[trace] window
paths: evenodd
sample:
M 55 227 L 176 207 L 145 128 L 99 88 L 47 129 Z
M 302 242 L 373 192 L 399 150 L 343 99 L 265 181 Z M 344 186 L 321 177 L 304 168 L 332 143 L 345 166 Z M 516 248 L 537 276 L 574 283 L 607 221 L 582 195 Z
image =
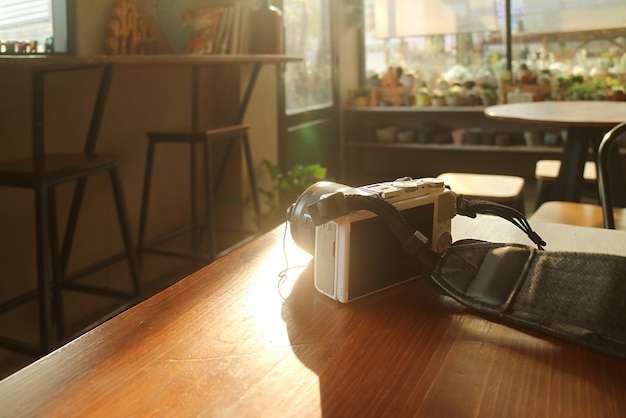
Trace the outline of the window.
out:
M 299 55 L 304 53 L 303 62 L 299 63 L 291 63 L 287 65 L 285 76 L 286 110 L 288 114 L 326 106 L 332 106 L 332 83 L 330 26 L 329 0 L 304 1 L 300 0 L 283 0 L 286 47 L 286 54 Z
M 525 74 L 532 73 L 535 77 L 564 75 L 571 76 L 582 71 L 586 78 L 607 74 L 617 79 L 626 74 L 626 0 L 365 0 L 365 69 L 368 76 L 385 74 L 389 68 L 400 67 L 417 78 L 419 84 L 434 89 L 440 80 L 493 80 L 497 82 L 518 82 Z M 507 44 L 507 33 L 510 33 L 510 48 Z M 507 9 L 511 18 L 507 23 Z
M 73 21 L 70 14 L 73 8 L 69 0 L 0 0 L 0 52 L 5 54 L 28 53 L 41 53 L 46 52 L 46 40 L 53 41 L 53 52 L 62 53 L 71 52 L 70 41 Z M 27 49 L 22 49 L 17 46 L 21 43 L 28 43 Z M 37 45 L 35 50 L 33 40 Z

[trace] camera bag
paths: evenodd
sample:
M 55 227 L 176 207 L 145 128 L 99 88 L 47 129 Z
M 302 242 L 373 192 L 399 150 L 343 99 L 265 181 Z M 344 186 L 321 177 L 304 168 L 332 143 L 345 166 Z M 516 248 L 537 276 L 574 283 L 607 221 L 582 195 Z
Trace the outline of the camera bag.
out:
M 537 330 L 609 354 L 626 358 L 626 257 L 600 254 L 551 251 L 544 251 L 520 244 L 506 244 L 467 240 L 461 240 L 450 246 L 439 260 L 431 278 L 443 292 L 469 308 L 504 323 L 510 323 Z

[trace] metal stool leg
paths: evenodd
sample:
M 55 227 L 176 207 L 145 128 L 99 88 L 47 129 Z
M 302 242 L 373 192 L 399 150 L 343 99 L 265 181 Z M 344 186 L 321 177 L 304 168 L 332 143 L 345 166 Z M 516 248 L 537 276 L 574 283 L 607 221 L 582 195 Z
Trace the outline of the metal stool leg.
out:
M 145 240 L 148 214 L 148 209 L 150 198 L 151 180 L 154 162 L 155 145 L 153 140 L 149 138 L 148 141 L 148 149 L 144 177 L 139 224 L 139 231 L 137 247 L 137 255 L 139 264 L 142 264 L 142 257 Z
M 59 246 L 59 238 L 57 222 L 56 200 L 55 191 L 55 186 L 48 187 L 48 224 L 49 233 L 52 274 L 52 299 L 53 325 L 56 323 L 57 331 L 57 337 L 60 341 L 66 336 L 67 332 L 65 320 L 63 301 L 63 294 L 58 285 L 63 277 L 65 272 L 63 271 Z
M 549 200 L 552 193 L 552 189 L 554 185 L 550 182 L 541 180 L 537 180 L 536 185 L 536 197 L 535 210 L 545 202 Z
M 52 324 L 50 299 L 51 283 L 48 272 L 49 245 L 48 234 L 49 227 L 48 222 L 49 219 L 47 207 L 48 203 L 47 190 L 47 186 L 41 185 L 35 192 L 36 230 L 37 276 L 38 284 L 39 324 L 40 351 L 43 353 L 49 352 L 52 348 L 52 341 L 51 336 Z
M 132 237 L 131 230 L 123 194 L 121 182 L 117 165 L 109 170 L 110 177 L 121 230 L 130 271 L 133 288 L 133 294 L 138 297 L 141 293 L 141 286 L 139 276 L 139 268 L 135 253 Z
M 251 149 L 247 132 L 245 132 L 242 137 L 247 168 L 249 181 L 255 214 L 257 226 L 258 229 L 261 229 L 261 219 L 260 206 L 258 194 L 258 190 L 253 166 Z
M 213 184 L 212 173 L 211 148 L 210 141 L 205 140 L 203 145 L 204 147 L 204 165 L 206 198 L 205 203 L 206 207 L 205 211 L 206 213 L 205 218 L 207 223 L 206 228 L 208 232 L 209 253 L 214 260 L 217 253 L 216 237 L 217 231 L 215 211 L 214 205 L 215 201 L 215 192 Z
M 196 149 L 196 142 L 192 141 L 190 144 L 190 156 L 189 154 L 190 162 L 190 205 L 191 227 L 191 251 L 195 255 L 198 251 L 202 235 L 202 231 L 199 231 L 198 225 L 197 202 L 197 175 L 196 160 L 197 156 Z

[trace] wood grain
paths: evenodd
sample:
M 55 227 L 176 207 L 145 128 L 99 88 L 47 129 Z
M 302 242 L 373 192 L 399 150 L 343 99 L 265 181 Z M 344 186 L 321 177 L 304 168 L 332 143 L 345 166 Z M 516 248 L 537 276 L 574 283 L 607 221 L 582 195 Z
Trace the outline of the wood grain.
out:
M 619 417 L 626 411 L 626 362 L 549 337 L 501 325 L 474 315 L 458 304 L 440 295 L 426 279 L 419 279 L 346 305 L 338 304 L 313 289 L 311 258 L 288 241 L 286 249 L 290 267 L 287 279 L 279 285 L 278 272 L 284 268 L 281 228 L 275 229 L 90 332 L 30 366 L 0 382 L 0 411 L 7 416 L 294 416 L 539 417 Z M 537 223 L 536 228 L 551 248 L 626 254 L 626 240 L 621 232 Z M 523 234 L 502 219 L 482 217 L 476 220 L 454 219 L 453 234 L 456 239 L 468 237 L 528 243 Z

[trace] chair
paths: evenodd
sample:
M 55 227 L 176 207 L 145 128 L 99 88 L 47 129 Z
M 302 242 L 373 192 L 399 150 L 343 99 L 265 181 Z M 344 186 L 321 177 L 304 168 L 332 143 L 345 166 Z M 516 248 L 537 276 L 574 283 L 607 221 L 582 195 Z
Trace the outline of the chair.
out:
M 140 296 L 139 274 L 134 252 L 134 248 L 119 175 L 118 160 L 113 154 L 45 154 L 40 157 L 31 157 L 0 163 L 0 186 L 33 189 L 35 204 L 37 271 L 37 289 L 0 304 L 0 313 L 4 313 L 37 297 L 39 306 L 39 330 L 40 342 L 38 347 L 34 348 L 13 340 L 4 338 L 0 341 L 0 346 L 17 351 L 36 355 L 48 352 L 54 347 L 55 342 L 52 335 L 56 321 L 58 339 L 66 338 L 66 328 L 61 293 L 63 289 L 132 300 Z M 55 189 L 58 185 L 76 180 L 85 181 L 90 176 L 105 172 L 109 174 L 125 249 L 124 255 L 130 265 L 132 290 L 130 293 L 79 283 L 78 280 L 123 258 L 118 255 L 100 261 L 73 274 L 68 274 L 67 267 L 70 255 L 73 236 L 79 214 L 79 207 L 75 206 L 70 210 L 66 231 L 61 242 L 58 232 Z
M 466 198 L 471 199 L 480 199 L 503 204 L 513 207 L 523 213 L 525 212 L 523 194 L 525 180 L 521 177 L 506 175 L 478 174 L 470 173 L 457 173 L 449 172 L 438 175 L 439 180 L 440 179 L 456 193 L 462 195 Z
M 34 193 L 36 233 L 35 237 L 37 273 L 37 285 L 35 289 L 0 303 L 0 315 L 36 299 L 39 307 L 38 324 L 39 342 L 33 345 L 8 337 L 0 337 L 0 347 L 30 355 L 42 355 L 52 350 L 67 334 L 63 304 L 63 290 L 68 290 L 127 300 L 133 304 L 140 295 L 139 271 L 119 174 L 118 159 L 114 154 L 94 153 L 96 134 L 98 130 L 111 77 L 110 69 L 105 69 L 92 115 L 91 124 L 83 152 L 73 153 L 45 153 L 43 139 L 44 83 L 46 70 L 33 72 L 33 156 L 0 163 L 0 186 L 31 189 Z M 124 251 L 70 273 L 67 270 L 87 179 L 102 172 L 109 174 L 124 247 Z M 79 282 L 82 278 L 125 258 L 130 268 L 130 285 L 132 290 L 128 292 Z M 57 202 L 55 190 L 58 185 L 76 181 L 64 234 L 60 237 L 57 223 Z
M 535 209 L 548 200 L 551 193 L 552 188 L 560 170 L 561 162 L 557 160 L 540 160 L 536 162 L 535 171 L 535 176 L 537 187 L 537 193 Z M 587 161 L 584 167 L 583 178 L 585 183 L 595 185 L 597 182 L 597 172 L 596 163 L 593 161 Z
M 138 254 L 150 253 L 199 261 L 210 262 L 224 254 L 217 251 L 216 244 L 217 227 L 215 216 L 214 198 L 217 190 L 221 184 L 229 156 L 236 141 L 240 140 L 243 146 L 245 161 L 258 230 L 262 229 L 259 200 L 248 135 L 249 125 L 233 125 L 225 127 L 203 131 L 169 132 L 148 132 L 148 147 L 142 197 L 138 243 Z M 147 240 L 146 234 L 156 145 L 165 143 L 181 144 L 190 146 L 191 190 L 191 220 L 188 224 L 178 229 Z M 202 146 L 202 159 L 204 167 L 205 201 L 206 210 L 203 221 L 199 219 L 196 210 L 197 204 L 195 163 L 196 159 L 196 146 Z M 158 245 L 188 231 L 195 234 L 191 251 L 176 251 L 162 248 Z M 215 180 L 213 179 L 212 158 L 212 144 L 217 141 L 228 141 L 225 155 Z M 208 253 L 199 251 L 202 234 L 208 230 Z
M 605 134 L 599 146 L 597 159 L 598 183 L 600 205 L 595 205 L 583 203 L 549 201 L 542 204 L 529 219 L 535 221 L 562 223 L 584 226 L 601 227 L 612 229 L 626 230 L 626 210 L 619 207 L 624 205 L 626 191 L 620 162 L 619 153 L 615 152 L 618 138 L 626 132 L 626 123 L 621 123 Z

